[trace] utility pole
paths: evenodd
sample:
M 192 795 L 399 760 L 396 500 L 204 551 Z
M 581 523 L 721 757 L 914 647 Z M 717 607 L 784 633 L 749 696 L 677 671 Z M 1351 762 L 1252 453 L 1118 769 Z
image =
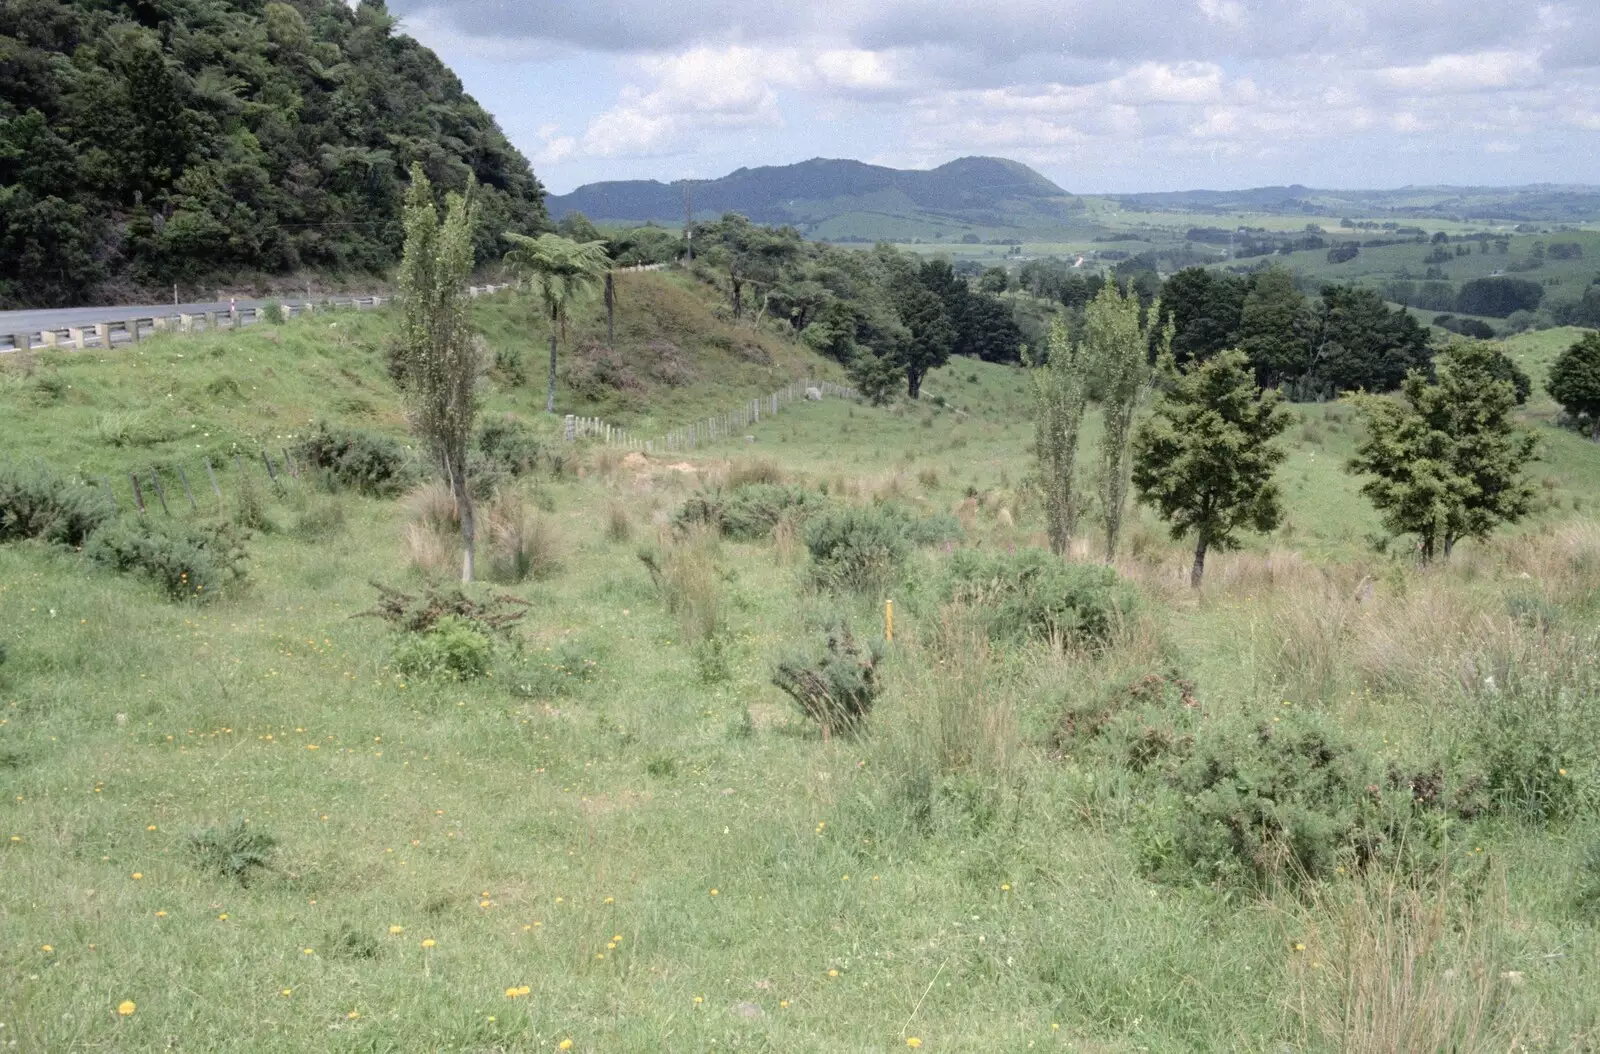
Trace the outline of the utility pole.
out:
M 685 213 L 686 262 L 693 264 L 692 230 L 692 217 L 693 213 L 692 194 L 689 182 L 686 179 L 683 183 L 683 193 Z

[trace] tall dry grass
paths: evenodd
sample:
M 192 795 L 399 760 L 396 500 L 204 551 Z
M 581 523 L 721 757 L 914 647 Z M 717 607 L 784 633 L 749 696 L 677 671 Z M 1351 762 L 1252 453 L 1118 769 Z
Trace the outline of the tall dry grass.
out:
M 915 765 L 920 758 L 941 773 L 969 772 L 998 787 L 1010 781 L 1021 748 L 1016 693 L 999 660 L 993 655 L 983 623 L 961 606 L 949 605 L 941 609 L 936 620 L 915 637 L 903 640 L 900 661 L 895 664 L 890 689 L 899 699 L 905 746 L 920 757 L 905 759 Z
M 651 576 L 660 600 L 669 612 L 677 616 L 685 640 L 692 643 L 707 641 L 720 634 L 725 617 L 721 574 L 716 564 L 720 543 L 718 532 L 704 525 L 695 525 L 685 530 L 661 530 L 656 546 L 639 554 Z
M 533 506 L 522 494 L 508 489 L 497 495 L 483 511 L 480 534 L 488 577 L 494 581 L 511 584 L 548 578 L 558 571 L 560 564 L 560 545 L 551 520 Z
M 1508 913 L 1503 891 L 1474 905 L 1453 905 L 1442 892 L 1381 872 L 1340 885 L 1318 887 L 1304 913 L 1285 926 L 1295 998 L 1292 1011 L 1307 1045 L 1353 1054 L 1390 1054 L 1413 1051 L 1446 1051 L 1471 1054 L 1516 1050 L 1529 1033 L 1522 1014 L 1507 996 L 1522 980 L 1500 957 L 1498 937 Z
M 463 552 L 456 504 L 448 486 L 441 481 L 433 480 L 418 485 L 407 492 L 400 501 L 408 520 L 402 531 L 402 548 L 407 561 L 428 577 L 437 577 L 458 572 Z

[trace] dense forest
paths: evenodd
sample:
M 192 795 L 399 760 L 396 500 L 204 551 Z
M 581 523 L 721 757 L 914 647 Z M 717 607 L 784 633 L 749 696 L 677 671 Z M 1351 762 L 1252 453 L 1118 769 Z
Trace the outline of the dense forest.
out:
M 476 248 L 481 261 L 500 257 L 502 231 L 533 231 L 545 223 L 542 188 L 524 158 L 432 52 L 399 33 L 382 0 L 363 0 L 353 8 L 335 0 L 7 0 L 0 4 L 0 307 L 70 304 L 132 296 L 150 287 L 194 286 L 309 269 L 340 274 L 387 272 L 397 261 L 405 174 L 418 161 L 440 192 L 462 188 L 472 176 L 481 186 Z

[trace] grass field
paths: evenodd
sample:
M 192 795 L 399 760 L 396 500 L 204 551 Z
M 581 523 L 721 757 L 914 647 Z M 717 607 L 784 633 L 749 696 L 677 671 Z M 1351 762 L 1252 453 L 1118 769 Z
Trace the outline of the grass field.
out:
M 1428 570 L 1370 548 L 1377 521 L 1342 468 L 1356 423 L 1340 404 L 1295 408 L 1284 529 L 1214 561 L 1198 596 L 1186 590 L 1186 549 L 1137 517 L 1116 564 L 1141 601 L 1104 649 L 989 640 L 930 593 L 954 546 L 934 544 L 911 555 L 883 665 L 885 690 L 863 733 L 824 740 L 770 682 L 772 662 L 838 616 L 869 638 L 883 635 L 882 592 L 837 595 L 818 587 L 793 532 L 747 543 L 670 529 L 686 498 L 748 479 L 787 479 L 848 505 L 881 501 L 958 520 L 964 546 L 999 555 L 1042 543 L 1042 517 L 1029 486 L 1032 403 L 1021 371 L 959 360 L 929 376 L 922 406 L 875 409 L 835 400 L 801 405 L 755 427 L 752 449 L 649 460 L 579 444 L 566 471 L 516 485 L 553 562 L 542 577 L 498 587 L 531 605 L 487 677 L 459 683 L 401 673 L 402 634 L 369 617 L 374 580 L 415 591 L 425 584 L 407 537 L 421 502 L 325 492 L 307 478 L 263 490 L 268 527 L 251 538 L 249 582 L 208 603 L 169 604 L 149 585 L 34 541 L 0 547 L 0 1042 L 22 1051 L 1055 1050 L 1589 1050 L 1600 1040 L 1600 939 L 1582 907 L 1588 848 L 1598 842 L 1594 650 L 1600 598 L 1600 447 L 1556 428 L 1540 374 L 1576 333 L 1550 330 L 1507 343 L 1537 384 L 1526 414 L 1544 444 L 1542 508 L 1530 523 Z M 1054 736 L 1071 707 L 1132 694 L 1152 676 L 1193 681 L 1193 696 L 1161 718 L 1201 740 L 1234 722 L 1324 720 L 1382 765 L 1473 764 L 1495 699 L 1509 698 L 1558 730 L 1559 781 L 1591 805 L 1554 820 L 1492 813 L 1444 826 L 1433 871 L 1347 871 L 1304 887 L 1257 890 L 1155 873 L 1185 799 L 1154 777 L 1091 745 L 1065 750 Z M 382 367 L 386 316 L 352 316 L 226 338 L 163 338 L 130 352 L 9 364 L 0 387 L 0 440 L 11 458 L 99 475 L 278 447 L 318 417 L 403 436 L 400 402 Z M 635 393 L 586 401 L 564 388 L 562 410 L 676 425 L 825 367 L 791 344 L 721 323 L 693 288 L 661 278 L 623 292 L 625 363 L 644 379 Z M 479 314 L 492 348 L 524 347 L 531 381 L 490 380 L 486 410 L 540 418 L 542 334 L 510 299 Z M 276 855 L 246 884 L 203 868 L 189 835 L 238 819 L 277 839 Z M 646 342 L 667 331 L 695 375 L 676 387 L 650 378 Z M 637 555 L 642 547 L 683 573 L 659 589 Z

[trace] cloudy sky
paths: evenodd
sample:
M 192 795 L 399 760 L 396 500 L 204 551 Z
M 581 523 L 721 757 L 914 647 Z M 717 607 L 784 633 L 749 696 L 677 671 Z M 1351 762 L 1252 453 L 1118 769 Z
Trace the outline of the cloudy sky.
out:
M 709 177 L 746 165 L 782 164 L 817 156 L 850 157 L 900 167 L 928 167 L 970 153 L 1022 159 L 1073 192 L 1232 188 L 1295 182 L 1327 187 L 1387 187 L 1415 183 L 1600 182 L 1600 0 L 932 0 L 812 0 L 808 3 L 689 0 L 389 0 L 405 30 L 436 50 L 501 124 L 554 193 L 600 179 Z

